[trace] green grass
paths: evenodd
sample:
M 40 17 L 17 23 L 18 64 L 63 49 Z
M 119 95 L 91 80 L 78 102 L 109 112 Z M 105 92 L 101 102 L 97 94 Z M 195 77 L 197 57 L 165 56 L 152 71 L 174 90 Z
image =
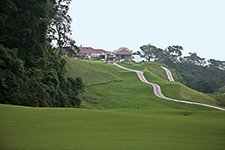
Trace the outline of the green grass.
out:
M 148 73 L 152 76 L 159 80 L 169 81 L 168 80 L 167 75 L 164 69 L 163 69 L 159 66 L 165 66 L 165 67 L 167 66 L 163 65 L 153 62 L 146 62 L 142 63 L 143 67 L 144 65 L 146 69 L 145 70 L 145 71 L 148 70 Z
M 127 104 L 132 103 L 134 106 L 134 103 L 143 103 L 145 108 L 150 108 L 154 109 L 163 108 L 170 109 L 168 108 L 179 109 L 184 109 L 184 106 L 174 107 L 174 105 L 180 105 L 173 102 L 164 102 L 167 101 L 156 97 L 153 93 L 153 91 L 150 85 L 143 83 L 139 83 L 141 82 L 137 77 L 136 73 L 128 71 L 126 73 L 131 72 L 130 80 L 127 75 L 122 75 L 123 83 L 114 83 L 105 85 L 101 85 L 88 88 L 88 91 L 91 91 L 92 94 L 96 94 L 105 93 L 105 91 L 101 91 L 102 88 L 107 89 L 113 90 L 115 92 L 108 93 L 106 92 L 108 97 L 113 97 L 113 101 L 117 101 L 116 107 L 120 106 L 118 104 L 124 101 Z M 199 102 L 213 105 L 218 106 L 215 100 L 209 96 L 191 89 L 182 84 L 178 82 L 169 82 L 165 72 L 160 66 L 160 64 L 153 62 L 146 62 L 138 64 L 132 63 L 118 63 L 123 66 L 131 69 L 140 70 L 144 71 L 144 74 L 147 80 L 151 82 L 156 83 L 160 85 L 162 89 L 162 93 L 166 96 L 172 98 L 182 100 Z M 127 91 L 130 95 L 129 99 L 125 98 L 121 100 L 122 97 L 124 97 L 124 91 L 120 92 L 116 89 L 121 89 L 123 86 Z M 104 104 L 107 102 L 102 102 L 104 107 L 109 108 Z M 127 108 L 127 107 L 131 108 L 131 106 L 120 107 L 123 108 Z M 99 92 L 95 93 L 95 89 L 98 89 Z M 101 109 L 103 107 L 97 106 L 97 108 Z M 100 95 L 104 97 L 106 95 L 102 94 Z M 110 108 L 113 108 L 114 104 L 110 104 L 113 106 Z M 184 105 L 190 107 L 190 106 L 191 105 Z M 108 100 L 107 103 L 111 103 Z M 125 70 L 122 71 L 125 73 Z
M 150 149 L 159 150 L 171 150 L 175 149 L 184 150 L 221 150 L 225 149 L 224 141 L 225 139 L 225 112 L 219 111 L 202 111 L 180 110 L 166 110 L 132 109 L 94 110 L 82 109 L 38 108 L 34 108 L 18 106 L 4 105 L 0 105 L 0 149 L 5 150 L 17 150 L 28 149 L 37 150 L 41 149 L 45 150 L 58 149 L 69 149 L 112 150 L 122 149 L 127 150 L 137 149 L 142 150 Z
M 153 93 L 153 90 L 151 86 L 140 81 L 135 73 L 121 69 L 113 65 L 106 64 L 100 61 L 83 61 L 72 59 L 68 59 L 67 69 L 69 67 L 68 75 L 75 77 L 82 76 L 84 83 L 88 86 L 83 96 L 81 96 L 82 102 L 81 107 L 86 108 L 101 109 L 130 108 L 134 108 L 138 102 L 142 107 L 149 109 L 192 109 L 199 108 L 195 106 L 190 107 L 190 105 L 182 104 L 174 102 L 169 102 L 156 97 Z M 160 64 L 154 62 L 136 63 L 131 63 L 118 63 L 121 65 L 128 68 L 145 71 L 143 72 L 148 81 L 159 84 L 162 89 L 162 93 L 166 96 L 172 98 L 183 100 L 199 102 L 213 105 L 218 106 L 214 99 L 202 93 L 193 90 L 183 85 L 178 82 L 169 82 L 167 78 L 166 73 L 160 66 Z M 98 75 L 102 72 L 105 72 L 100 75 Z
M 138 78 L 136 74 L 136 73 L 124 70 L 121 69 L 122 73 L 121 71 L 120 78 L 124 79 L 123 80 L 122 82 L 112 82 L 107 84 L 99 85 L 93 85 L 87 88 L 86 89 L 86 94 L 96 95 L 97 96 L 103 98 L 98 104 L 84 103 L 87 105 L 93 108 L 98 109 L 116 109 L 120 108 L 135 109 L 137 104 L 139 104 L 142 109 L 151 109 L 155 110 L 160 109 L 166 109 L 187 110 L 212 110 L 212 108 L 205 107 L 203 106 L 193 105 L 189 105 L 181 103 L 174 102 L 162 99 L 155 96 L 153 92 L 153 88 L 148 84 L 141 82 Z M 181 96 L 178 94 L 174 96 Z
M 211 97 L 202 93 L 189 88 L 182 84 L 178 82 L 171 82 L 164 78 L 162 74 L 166 74 L 164 70 L 162 71 L 160 66 L 153 62 L 149 63 L 145 63 L 145 65 L 147 69 L 145 69 L 145 73 L 144 74 L 148 81 L 159 84 L 162 89 L 162 92 L 165 96 L 176 99 L 191 101 L 199 102 L 213 105 L 218 106 L 218 105 L 215 100 Z M 154 71 L 157 70 L 159 71 Z
M 24 150 L 28 149 L 37 150 L 41 149 L 46 150 L 56 149 L 65 150 L 69 149 L 86 150 L 130 150 L 135 149 L 144 150 L 148 149 L 161 150 L 172 150 L 176 149 L 183 150 L 221 150 L 225 149 L 225 112 L 202 106 L 179 103 L 161 99 L 155 96 L 151 86 L 139 80 L 136 73 L 124 70 L 119 68 L 114 65 L 108 65 L 98 61 L 81 61 L 72 59 L 68 59 L 67 67 L 68 71 L 68 75 L 75 77 L 82 76 L 84 81 L 87 85 L 85 94 L 81 96 L 82 100 L 82 107 L 91 109 L 57 108 L 40 108 L 6 105 L 0 104 L 0 150 Z M 176 82 L 170 82 L 164 77 L 165 71 L 160 69 L 158 64 L 145 64 L 148 68 L 138 64 L 121 64 L 126 67 L 138 70 L 143 70 L 146 77 L 150 82 L 155 82 L 161 86 L 164 94 L 169 97 L 190 100 L 207 102 L 207 96 L 188 88 L 181 84 Z M 140 109 L 136 109 L 136 104 L 140 104 Z
M 78 77 L 82 77 L 83 81 L 86 86 L 88 86 L 96 84 L 102 84 L 112 82 L 121 81 L 121 79 L 117 77 L 114 71 L 116 67 L 112 65 L 110 66 L 112 67 L 107 67 L 110 65 L 105 63 L 101 61 L 94 61 L 78 60 L 71 58 L 65 57 L 67 61 L 66 67 L 67 71 L 67 75 L 75 78 Z
M 131 69 L 143 71 L 144 70 L 144 66 L 138 63 L 130 62 L 122 62 L 118 63 L 118 64 L 127 68 L 130 68 Z

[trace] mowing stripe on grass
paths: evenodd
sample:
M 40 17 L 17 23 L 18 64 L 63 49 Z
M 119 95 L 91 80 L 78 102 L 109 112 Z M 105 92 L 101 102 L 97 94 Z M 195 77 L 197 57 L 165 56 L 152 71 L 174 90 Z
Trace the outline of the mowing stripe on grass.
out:
M 152 83 L 146 80 L 146 79 L 143 74 L 143 71 L 134 70 L 132 69 L 126 68 L 115 63 L 115 65 L 123 69 L 124 69 L 135 72 L 137 73 L 139 78 L 142 82 L 147 83 L 153 86 L 154 92 L 155 95 L 160 98 L 173 101 L 183 103 L 189 104 L 193 104 L 200 105 L 213 108 L 216 109 L 222 110 L 225 111 L 225 109 L 223 108 L 222 108 L 215 106 L 201 103 L 193 102 L 186 101 L 180 100 L 169 98 L 165 96 L 162 94 L 160 86 L 158 84 Z M 167 76 L 170 72 L 171 75 L 171 72 L 166 68 L 167 69 L 166 72 L 168 72 Z M 170 79 L 171 79 L 171 77 L 167 77 Z

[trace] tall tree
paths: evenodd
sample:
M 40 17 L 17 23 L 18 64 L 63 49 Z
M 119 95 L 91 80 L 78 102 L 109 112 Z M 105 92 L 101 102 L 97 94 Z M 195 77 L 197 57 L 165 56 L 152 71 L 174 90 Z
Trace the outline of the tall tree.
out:
M 192 53 L 193 52 L 189 52 L 189 55 L 191 56 L 186 56 L 185 59 L 186 59 L 197 65 L 205 65 L 206 63 L 205 58 L 202 58 L 198 56 L 196 52 Z
M 54 106 L 67 107 L 78 107 L 81 100 L 76 96 L 84 91 L 84 86 L 80 77 L 75 79 L 65 76 L 66 69 L 65 68 L 66 60 L 62 56 L 55 53 L 52 47 L 47 40 L 47 27 L 58 10 L 63 10 L 58 8 L 61 3 L 56 3 L 59 1 L 53 0 L 7 0 L 3 1 L 0 1 L 0 73 L 0 103 L 5 103 L 35 106 L 49 106 L 56 107 Z M 67 1 L 59 0 L 60 2 L 64 2 L 68 5 Z
M 220 69 L 225 70 L 225 61 L 222 61 L 213 59 L 209 59 L 208 62 L 210 67 L 212 68 L 216 68 Z
M 182 55 L 183 47 L 178 45 L 175 45 L 167 47 L 164 51 L 164 52 L 169 54 L 167 56 L 171 61 L 175 62 L 179 60 L 179 57 L 183 56 Z
M 202 92 L 207 93 L 213 93 L 221 87 L 225 85 L 225 79 L 224 81 L 225 73 L 225 61 L 223 61 L 212 59 L 208 60 L 209 66 L 205 66 L 206 62 L 205 58 L 200 58 L 202 57 L 198 56 L 196 52 L 192 53 L 190 51 L 189 56 L 183 57 L 182 56 L 183 47 L 178 45 L 168 46 L 165 50 L 159 49 L 161 48 L 154 47 L 150 44 L 146 45 L 141 46 L 142 54 L 138 53 L 143 57 L 147 57 L 150 62 L 151 58 L 152 60 L 160 62 L 165 64 L 171 68 L 175 69 L 182 76 L 179 81 L 185 84 L 189 87 Z
M 1 55 L 1 62 L 0 67 L 1 77 L 1 81 L 8 81 L 1 84 L 1 94 L 0 99 L 4 99 L 3 103 L 22 104 L 15 99 L 18 99 L 18 93 L 21 93 L 26 84 L 31 76 L 31 70 L 35 69 L 38 60 L 45 55 L 46 51 L 46 46 L 49 46 L 46 42 L 46 33 L 48 20 L 51 18 L 50 13 L 53 7 L 49 0 L 44 1 L 28 0 L 30 1 L 22 0 L 8 0 L 0 2 L 0 10 L 1 15 L 0 24 L 0 33 L 1 37 L 0 41 L 1 47 L 0 51 Z M 34 77 L 36 85 L 41 85 L 41 81 Z M 43 85 L 39 91 L 40 92 L 46 90 Z
M 158 48 L 151 44 L 147 44 L 149 45 L 144 45 L 140 47 L 141 51 L 142 51 L 143 55 L 140 56 L 142 57 L 146 57 L 144 58 L 148 61 L 152 61 L 150 60 L 155 58 L 156 51 L 157 49 Z M 141 54 L 140 51 L 139 54 Z
M 62 55 L 62 54 L 67 52 L 75 55 L 76 54 L 74 50 L 74 49 L 71 48 L 74 47 L 76 51 L 79 51 L 79 48 L 74 44 L 76 43 L 73 39 L 69 37 L 72 33 L 71 27 L 72 19 L 68 13 L 69 9 L 69 6 L 72 0 L 54 0 L 54 16 L 51 20 L 48 27 L 48 36 L 50 40 L 56 41 L 59 48 L 59 54 Z
M 44 55 L 43 50 L 43 44 L 46 40 L 46 36 L 47 26 L 48 22 L 52 16 L 50 15 L 53 8 L 51 3 L 48 0 L 44 1 L 28 0 L 30 1 L 22 0 L 8 0 L 4 1 L 1 1 L 2 18 L 0 21 L 0 30 L 1 34 L 0 35 L 4 38 L 1 40 L 1 44 L 11 49 L 14 48 L 18 48 L 18 57 L 25 60 L 25 66 L 33 67 L 35 65 L 33 61 L 39 59 L 37 58 Z

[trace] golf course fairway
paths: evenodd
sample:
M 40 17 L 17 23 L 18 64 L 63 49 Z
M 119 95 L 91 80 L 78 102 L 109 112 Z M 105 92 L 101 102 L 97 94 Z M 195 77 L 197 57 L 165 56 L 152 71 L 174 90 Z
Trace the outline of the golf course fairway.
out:
M 0 150 L 225 150 L 225 111 L 197 105 L 192 105 L 165 100 L 155 96 L 152 87 L 148 84 L 141 82 L 136 73 L 119 68 L 114 65 L 109 65 L 99 61 L 81 61 L 73 59 L 68 59 L 68 76 L 78 77 L 83 76 L 84 82 L 87 86 L 83 95 L 81 95 L 82 103 L 81 108 L 44 108 L 20 106 L 0 104 Z M 169 97 L 189 101 L 195 101 L 215 105 L 216 103 L 208 96 L 202 93 L 192 90 L 177 82 L 171 82 L 167 81 L 165 71 L 158 65 L 154 63 L 146 63 L 147 69 L 142 65 L 138 64 L 127 64 L 127 67 L 138 70 L 142 70 L 147 80 L 158 84 L 161 86 L 163 94 Z M 139 109 L 136 108 L 139 103 Z
M 60 149 L 65 150 L 70 149 L 93 150 L 130 150 L 135 149 L 144 150 L 148 149 L 161 150 L 175 150 L 173 149 L 182 150 L 221 150 L 225 149 L 225 112 L 216 110 L 216 111 L 164 110 L 132 109 L 120 109 L 98 110 L 63 108 L 36 108 L 19 106 L 5 105 L 0 105 L 0 149 L 5 150 L 20 150 L 24 149 L 41 150 L 39 149 L 47 150 Z

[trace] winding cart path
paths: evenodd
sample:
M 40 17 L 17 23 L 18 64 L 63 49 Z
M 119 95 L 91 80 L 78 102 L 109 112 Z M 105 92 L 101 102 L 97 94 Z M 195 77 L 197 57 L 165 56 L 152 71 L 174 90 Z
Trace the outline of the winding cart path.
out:
M 161 91 L 161 87 L 157 84 L 147 81 L 143 74 L 143 71 L 134 70 L 132 69 L 126 68 L 115 63 L 114 65 L 115 65 L 123 69 L 125 69 L 131 71 L 136 72 L 139 78 L 142 82 L 147 83 L 153 86 L 153 90 L 155 95 L 160 98 L 173 101 L 178 102 L 190 104 L 193 104 L 200 105 L 213 108 L 225 111 L 225 108 L 222 108 L 215 106 L 207 104 L 206 104 L 195 102 L 186 101 L 180 100 L 169 98 L 163 95 Z M 169 69 L 165 68 L 166 67 L 161 66 L 166 72 L 167 76 L 169 80 L 170 81 L 174 81 L 173 77 Z

